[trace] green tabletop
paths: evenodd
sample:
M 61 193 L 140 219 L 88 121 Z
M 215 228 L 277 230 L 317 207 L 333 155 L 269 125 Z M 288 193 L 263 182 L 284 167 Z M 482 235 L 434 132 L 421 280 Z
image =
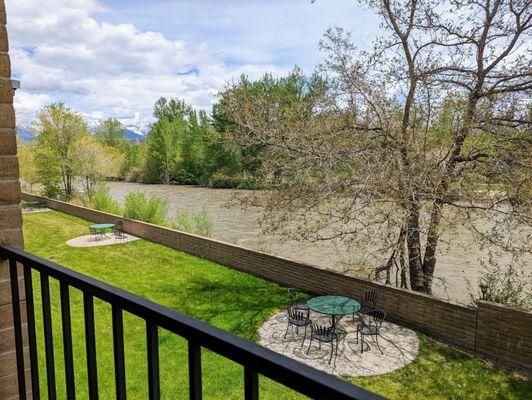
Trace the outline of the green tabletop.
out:
M 95 229 L 109 229 L 115 227 L 115 224 L 109 223 L 101 223 L 103 224 L 99 224 L 91 225 L 90 228 Z
M 336 316 L 352 314 L 358 311 L 361 306 L 359 302 L 348 297 L 333 295 L 328 295 L 326 296 L 321 296 L 310 299 L 307 303 L 310 309 L 319 313 Z

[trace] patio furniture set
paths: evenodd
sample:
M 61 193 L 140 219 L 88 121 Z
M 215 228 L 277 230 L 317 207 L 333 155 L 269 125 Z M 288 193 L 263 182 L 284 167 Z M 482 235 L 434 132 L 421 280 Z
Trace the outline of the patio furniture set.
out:
M 126 234 L 123 230 L 123 225 L 122 221 L 118 220 L 113 223 L 106 223 L 96 224 L 89 226 L 89 230 L 90 234 L 89 241 L 98 241 L 108 239 L 107 232 L 110 230 L 113 238 L 116 240 L 123 240 L 127 238 Z
M 320 296 L 304 301 L 299 290 L 290 287 L 288 291 L 291 298 L 291 305 L 287 311 L 287 327 L 283 339 L 287 336 L 288 332 L 291 327 L 298 333 L 300 328 L 305 330 L 301 346 L 302 348 L 307 338 L 307 332 L 310 328 L 310 341 L 306 352 L 308 356 L 313 340 L 317 341 L 320 349 L 322 343 L 330 343 L 331 349 L 329 360 L 330 365 L 333 355 L 337 356 L 339 343 L 347 334 L 346 330 L 340 325 L 340 321 L 344 316 L 352 315 L 352 323 L 355 324 L 355 313 L 360 318 L 356 326 L 356 343 L 358 344 L 360 335 L 361 353 L 364 353 L 365 337 L 369 335 L 383 355 L 378 340 L 382 323 L 386 317 L 386 312 L 377 308 L 378 292 L 371 290 L 366 291 L 361 302 L 347 297 L 334 295 Z M 329 317 L 329 324 L 324 324 L 320 321 L 310 319 L 310 310 Z

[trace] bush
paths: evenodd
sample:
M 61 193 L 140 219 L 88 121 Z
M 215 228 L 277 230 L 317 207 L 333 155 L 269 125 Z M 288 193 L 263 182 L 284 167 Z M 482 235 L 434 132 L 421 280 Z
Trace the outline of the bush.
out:
M 98 210 L 118 215 L 122 215 L 122 208 L 118 201 L 114 200 L 111 196 L 108 189 L 103 186 L 97 188 L 94 192 L 88 207 Z
M 487 290 L 484 299 L 490 301 L 526 310 L 532 310 L 532 292 L 530 286 L 530 279 L 531 275 L 518 267 L 512 265 L 502 266 L 497 264 L 490 259 L 489 264 L 484 264 L 480 278 L 479 283 L 486 285 Z M 467 285 L 469 292 L 469 297 L 472 304 L 475 305 L 482 299 L 482 295 L 478 289 L 473 290 L 471 283 L 466 280 Z
M 176 214 L 173 219 L 169 222 L 169 226 L 175 229 L 205 237 L 210 237 L 212 234 L 212 220 L 204 209 L 203 211 L 198 213 L 191 211 L 183 211 Z
M 167 201 L 155 195 L 148 197 L 142 192 L 129 192 L 125 198 L 124 203 L 124 217 L 159 225 L 165 225 L 168 209 L 168 205 Z
M 46 182 L 43 184 L 42 193 L 43 195 L 51 199 L 56 199 L 63 200 L 61 187 L 57 183 L 53 182 Z

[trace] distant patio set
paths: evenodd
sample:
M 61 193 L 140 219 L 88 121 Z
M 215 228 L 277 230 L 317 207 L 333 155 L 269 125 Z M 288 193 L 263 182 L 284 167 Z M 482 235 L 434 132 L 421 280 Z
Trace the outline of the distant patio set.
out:
M 327 372 L 347 376 L 366 376 L 386 373 L 403 367 L 414 360 L 418 352 L 419 343 L 416 333 L 411 330 L 386 321 L 387 313 L 378 307 L 378 292 L 369 289 L 360 301 L 347 297 L 335 295 L 317 296 L 305 302 L 299 291 L 290 287 L 291 306 L 285 311 L 275 315 L 263 324 L 259 331 L 259 342 L 265 347 Z
M 89 235 L 81 236 L 67 241 L 67 244 L 74 247 L 91 247 L 131 242 L 140 239 L 132 235 L 127 234 L 123 229 L 122 221 L 118 220 L 113 223 L 102 223 L 89 226 Z

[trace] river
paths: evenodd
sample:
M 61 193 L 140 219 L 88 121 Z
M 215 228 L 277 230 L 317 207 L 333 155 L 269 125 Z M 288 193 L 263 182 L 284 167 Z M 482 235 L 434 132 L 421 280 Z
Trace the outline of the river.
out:
M 277 236 L 267 235 L 262 232 L 258 224 L 258 220 L 261 214 L 261 209 L 254 207 L 243 207 L 233 200 L 241 191 L 229 189 L 216 189 L 192 186 L 164 185 L 150 185 L 120 182 L 108 182 L 107 185 L 113 198 L 122 201 L 126 194 L 133 191 L 142 191 L 148 194 L 155 194 L 167 200 L 169 205 L 169 217 L 177 212 L 189 210 L 197 212 L 206 211 L 213 223 L 213 238 L 297 261 L 305 262 L 321 268 L 336 270 L 343 270 L 348 256 L 340 251 L 331 242 L 307 243 L 290 240 Z M 469 304 L 467 280 L 477 287 L 480 268 L 479 260 L 483 255 L 476 245 L 472 234 L 464 228 L 459 228 L 456 232 L 442 237 L 442 243 L 449 242 L 448 246 L 440 246 L 433 290 L 435 296 L 464 304 Z M 532 272 L 531 262 L 527 262 L 529 272 Z

